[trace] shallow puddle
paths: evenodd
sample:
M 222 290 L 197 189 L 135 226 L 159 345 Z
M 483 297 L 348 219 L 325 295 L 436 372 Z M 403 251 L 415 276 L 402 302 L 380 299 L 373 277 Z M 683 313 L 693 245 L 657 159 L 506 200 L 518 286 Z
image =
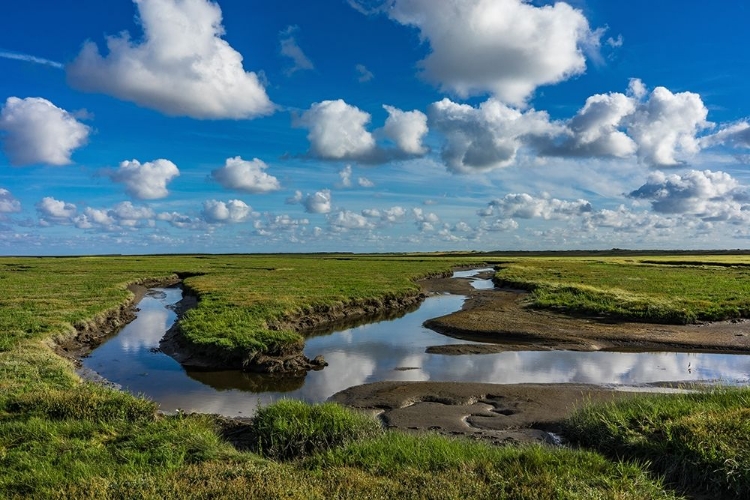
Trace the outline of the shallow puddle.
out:
M 137 319 L 91 353 L 83 362 L 85 367 L 131 392 L 145 395 L 159 403 L 164 411 L 180 410 L 222 414 L 228 416 L 251 415 L 259 404 L 268 404 L 281 398 L 294 398 L 313 402 L 322 401 L 339 391 L 355 385 L 385 380 L 442 381 L 466 381 L 508 384 L 521 383 L 581 383 L 617 386 L 635 386 L 659 382 L 723 381 L 730 384 L 750 383 L 750 356 L 739 355 L 684 353 L 638 353 L 547 351 L 526 351 L 491 354 L 451 356 L 425 353 L 426 347 L 470 342 L 445 337 L 421 326 L 425 320 L 459 310 L 464 300 L 462 296 L 446 295 L 430 297 L 415 311 L 398 318 L 355 327 L 306 339 L 305 353 L 310 357 L 322 354 L 330 365 L 323 370 L 308 373 L 306 377 L 278 378 L 235 371 L 213 372 L 189 372 L 171 358 L 158 351 L 159 341 L 177 317 L 171 309 L 182 296 L 179 288 L 153 289 L 141 302 Z M 462 271 L 459 277 L 471 278 Z M 473 283 L 490 281 L 476 279 Z

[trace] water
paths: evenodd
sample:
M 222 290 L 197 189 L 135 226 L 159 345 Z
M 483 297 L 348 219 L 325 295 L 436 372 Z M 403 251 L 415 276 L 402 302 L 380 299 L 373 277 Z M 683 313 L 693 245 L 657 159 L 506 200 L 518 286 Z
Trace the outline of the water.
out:
M 281 398 L 295 398 L 312 402 L 323 401 L 335 393 L 352 386 L 377 381 L 469 381 L 507 384 L 520 383 L 583 383 L 621 387 L 663 382 L 722 381 L 729 384 L 746 384 L 750 382 L 750 356 L 740 355 L 688 353 L 633 353 L 554 351 L 522 351 L 491 354 L 453 356 L 425 353 L 426 347 L 468 342 L 443 336 L 421 326 L 424 321 L 460 309 L 465 297 L 445 295 L 428 298 L 419 309 L 400 318 L 355 327 L 306 339 L 305 354 L 310 357 L 322 354 L 330 365 L 321 371 L 309 372 L 306 377 L 279 378 L 236 371 L 210 372 L 187 371 L 170 357 L 158 352 L 159 341 L 177 317 L 170 307 L 180 299 L 181 291 L 175 288 L 153 289 L 140 303 L 138 318 L 84 359 L 84 366 L 131 392 L 145 395 L 159 403 L 164 411 L 180 410 L 222 414 L 228 416 L 251 415 L 259 404 L 268 404 Z M 491 281 L 476 279 L 473 285 L 491 288 Z

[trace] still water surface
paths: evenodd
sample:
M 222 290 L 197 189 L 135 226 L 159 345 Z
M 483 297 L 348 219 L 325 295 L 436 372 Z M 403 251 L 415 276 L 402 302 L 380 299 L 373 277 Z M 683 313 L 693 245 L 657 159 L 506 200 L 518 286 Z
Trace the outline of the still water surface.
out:
M 228 416 L 251 415 L 259 404 L 268 404 L 281 398 L 294 398 L 314 402 L 322 401 L 339 391 L 355 385 L 383 380 L 436 381 L 470 381 L 508 384 L 517 383 L 583 383 L 613 386 L 630 386 L 669 381 L 722 381 L 733 384 L 750 384 L 750 356 L 690 353 L 636 353 L 549 351 L 525 351 L 478 355 L 451 356 L 425 353 L 428 346 L 471 342 L 449 338 L 422 327 L 425 320 L 453 312 L 460 308 L 466 297 L 451 295 L 429 297 L 417 310 L 397 319 L 381 321 L 306 339 L 305 354 L 310 357 L 322 354 L 330 365 L 321 371 L 309 372 L 306 377 L 280 379 L 236 371 L 208 372 L 186 371 L 179 363 L 158 351 L 160 339 L 177 318 L 171 307 L 181 299 L 181 290 L 176 288 L 153 289 L 140 303 L 138 317 L 84 360 L 84 366 L 129 391 L 145 395 L 160 404 L 164 411 L 181 410 L 223 414 Z M 473 285 L 478 288 L 491 288 L 490 280 L 475 280 Z M 466 272 L 460 272 L 459 277 L 471 276 Z

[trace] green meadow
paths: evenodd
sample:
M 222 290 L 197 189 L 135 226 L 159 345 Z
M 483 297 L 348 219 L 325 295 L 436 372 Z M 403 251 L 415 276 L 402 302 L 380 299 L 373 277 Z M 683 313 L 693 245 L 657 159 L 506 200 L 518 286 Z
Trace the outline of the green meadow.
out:
M 533 307 L 550 307 L 569 314 L 593 314 L 646 320 L 679 322 L 747 316 L 745 272 L 748 261 L 745 257 L 522 258 L 475 254 L 435 255 L 290 255 L 39 258 L 0 258 L 0 498 L 457 498 L 600 499 L 686 498 L 696 492 L 715 498 L 746 498 L 750 493 L 750 431 L 748 424 L 750 390 L 719 389 L 697 395 L 647 397 L 621 404 L 583 408 L 565 424 L 574 445 L 568 448 L 496 447 L 471 441 L 434 436 L 413 436 L 381 429 L 374 420 L 333 404 L 311 405 L 286 401 L 261 409 L 250 427 L 253 447 L 238 449 L 223 437 L 221 420 L 208 415 L 162 415 L 151 401 L 81 381 L 70 362 L 53 353 L 53 340 L 69 335 L 129 300 L 128 284 L 164 280 L 177 275 L 199 298 L 199 305 L 183 318 L 182 328 L 192 342 L 222 349 L 268 350 L 305 341 L 298 332 L 269 328 L 292 317 L 355 304 L 376 303 L 420 293 L 414 279 L 449 272 L 453 266 L 502 262 L 498 280 L 529 289 Z

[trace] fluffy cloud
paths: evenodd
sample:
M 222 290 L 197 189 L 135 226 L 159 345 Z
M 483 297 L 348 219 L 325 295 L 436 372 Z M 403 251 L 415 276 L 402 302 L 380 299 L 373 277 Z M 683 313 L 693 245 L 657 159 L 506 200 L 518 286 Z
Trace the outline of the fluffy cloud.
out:
M 227 159 L 224 167 L 212 171 L 211 176 L 225 188 L 250 193 L 265 193 L 277 190 L 281 187 L 277 178 L 264 172 L 268 167 L 264 162 L 259 159 L 255 158 L 251 161 L 247 161 L 238 156 L 236 157 Z
M 376 149 L 374 136 L 365 129 L 371 118 L 370 114 L 339 99 L 334 101 L 329 100 L 315 103 L 296 120 L 295 126 L 309 129 L 308 138 L 311 145 L 310 153 L 314 156 L 324 159 L 339 160 L 356 160 L 370 157 Z
M 140 224 L 144 220 L 148 226 L 150 225 L 150 221 L 155 218 L 155 213 L 149 207 L 143 206 L 136 206 L 128 201 L 127 201 L 116 204 L 111 210 L 108 211 L 108 215 L 116 220 L 119 225 L 127 227 L 133 227 Z
M 309 129 L 308 138 L 310 142 L 310 155 L 317 158 L 329 160 L 348 160 L 366 163 L 383 163 L 391 160 L 423 155 L 428 151 L 422 146 L 422 140 L 428 131 L 426 116 L 418 110 L 406 112 L 391 106 L 384 106 L 389 115 L 383 128 L 375 132 L 394 142 L 396 148 L 386 148 L 377 144 L 375 135 L 366 129 L 371 120 L 370 114 L 340 99 L 333 101 L 324 101 L 314 104 L 300 116 L 294 120 L 293 126 Z
M 519 194 L 509 194 L 501 199 L 494 200 L 488 204 L 488 210 L 482 211 L 480 215 L 487 216 L 500 215 L 506 218 L 516 217 L 523 219 L 537 218 L 548 219 L 557 219 L 578 216 L 592 211 L 592 206 L 588 201 L 580 199 L 573 201 L 562 200 L 546 196 L 540 197 L 534 197 L 525 193 Z
M 539 157 L 550 156 L 595 158 L 600 157 L 630 158 L 636 155 L 643 164 L 650 166 L 678 166 L 684 158 L 696 154 L 703 147 L 725 143 L 735 146 L 750 145 L 750 124 L 739 123 L 703 138 L 697 135 L 712 124 L 706 121 L 707 110 L 698 94 L 684 92 L 675 94 L 663 87 L 657 87 L 650 93 L 639 79 L 631 79 L 627 94 L 620 93 L 598 94 L 590 97 L 571 120 L 551 122 L 547 113 L 533 110 L 520 111 L 491 98 L 476 107 L 456 103 L 446 98 L 431 105 L 429 109 L 429 123 L 431 128 L 443 134 L 442 158 L 450 170 L 459 173 L 481 172 L 518 163 L 519 152 L 526 151 Z
M 384 135 L 393 141 L 397 146 L 399 150 L 407 154 L 416 155 L 424 155 L 428 150 L 421 144 L 424 137 L 428 132 L 427 117 L 424 113 L 416 110 L 412 111 L 404 111 L 384 104 L 384 109 L 388 112 L 389 116 L 386 120 L 383 130 Z
M 337 231 L 371 229 L 374 227 L 372 223 L 367 220 L 367 218 L 359 214 L 345 210 L 344 210 L 328 216 L 328 223 L 332 230 Z
M 40 217 L 40 221 L 43 225 L 56 224 L 69 224 L 71 220 L 77 213 L 77 208 L 75 204 L 69 203 L 50 197 L 45 197 L 35 205 Z
M 26 165 L 37 164 L 60 165 L 70 164 L 72 151 L 86 144 L 90 131 L 89 127 L 76 120 L 71 114 L 42 98 L 32 98 L 20 99 L 16 97 L 9 97 L 0 113 L 0 130 L 5 132 L 2 142 L 5 153 L 13 165 Z
M 328 190 L 321 190 L 323 191 L 318 191 L 313 194 L 306 196 L 301 202 L 305 208 L 305 211 L 309 213 L 329 213 L 331 210 L 331 192 Z
M 487 100 L 477 108 L 464 104 L 458 104 L 446 98 L 431 105 L 429 109 L 430 126 L 445 135 L 445 141 L 442 151 L 442 157 L 450 170 L 459 173 L 468 173 L 485 171 L 510 165 L 515 161 L 518 150 L 527 143 L 530 143 L 565 132 L 562 126 L 551 123 L 547 113 L 531 110 L 523 112 L 509 107 L 494 99 Z
M 14 198 L 10 191 L 4 188 L 0 188 L 0 214 L 5 213 L 13 213 L 21 211 L 21 202 Z
M 291 59 L 294 64 L 284 72 L 289 76 L 300 70 L 310 70 L 314 69 L 314 65 L 304 53 L 297 43 L 296 38 L 292 35 L 300 29 L 295 25 L 288 27 L 280 33 L 280 51 L 282 55 Z
M 591 30 L 587 20 L 581 12 L 562 2 L 542 7 L 537 7 L 523 0 L 455 0 L 436 2 L 432 0 L 394 0 L 389 3 L 388 16 L 402 24 L 419 28 L 421 38 L 429 43 L 432 52 L 420 64 L 424 75 L 428 80 L 438 83 L 442 90 L 454 92 L 461 97 L 489 92 L 505 103 L 523 105 L 538 86 L 557 83 L 584 72 L 586 67 L 584 48 L 598 46 L 601 32 Z M 363 11 L 367 10 L 363 2 L 349 1 Z
M 234 199 L 227 202 L 212 200 L 205 201 L 203 204 L 203 210 L 201 214 L 204 220 L 210 223 L 234 223 L 245 222 L 253 215 L 252 208 L 242 201 Z
M 584 106 L 568 124 L 573 139 L 563 146 L 564 154 L 587 156 L 602 156 L 627 157 L 631 156 L 637 151 L 637 145 L 626 133 L 619 129 L 623 124 L 624 119 L 634 113 L 636 109 L 636 101 L 632 98 L 620 93 L 598 94 L 588 98 Z
M 648 100 L 639 104 L 627 129 L 629 134 L 638 145 L 638 156 L 646 164 L 656 166 L 674 166 L 681 163 L 675 158 L 680 153 L 690 155 L 696 154 L 700 149 L 700 143 L 696 136 L 698 132 L 710 126 L 706 120 L 708 111 L 698 94 L 687 92 L 674 94 L 664 87 L 656 87 L 651 93 Z
M 395 206 L 388 209 L 381 210 L 375 209 L 366 209 L 362 210 L 363 217 L 379 219 L 383 222 L 394 223 L 402 221 L 405 217 L 407 213 L 407 210 L 399 206 Z
M 163 159 L 158 159 L 152 162 L 141 163 L 136 159 L 129 161 L 123 161 L 118 169 L 108 174 L 113 181 L 125 184 L 127 194 L 136 199 L 157 199 L 166 197 L 169 193 L 166 186 L 171 180 L 179 175 L 179 170 L 173 162 Z
M 86 42 L 77 58 L 67 68 L 68 80 L 73 86 L 85 91 L 105 93 L 172 116 L 188 116 L 201 119 L 250 118 L 271 113 L 275 109 L 256 73 L 245 72 L 242 63 L 242 56 L 221 38 L 224 32 L 220 7 L 216 3 L 206 0 L 134 0 L 138 9 L 138 20 L 142 26 L 144 34 L 142 42 L 133 41 L 127 33 L 107 38 L 108 55 L 102 57 L 96 44 L 90 41 Z
M 729 174 L 724 172 L 700 171 L 693 170 L 681 175 L 675 174 L 667 175 L 662 172 L 654 172 L 643 186 L 629 194 L 630 198 L 650 200 L 654 212 L 669 214 L 685 214 L 694 215 L 706 220 L 747 220 L 750 207 L 747 203 L 750 198 L 747 188 L 743 186 Z
M 728 145 L 741 148 L 750 148 L 750 123 L 743 121 L 724 127 L 716 133 L 705 137 L 701 139 L 701 146 L 708 147 L 718 145 Z

